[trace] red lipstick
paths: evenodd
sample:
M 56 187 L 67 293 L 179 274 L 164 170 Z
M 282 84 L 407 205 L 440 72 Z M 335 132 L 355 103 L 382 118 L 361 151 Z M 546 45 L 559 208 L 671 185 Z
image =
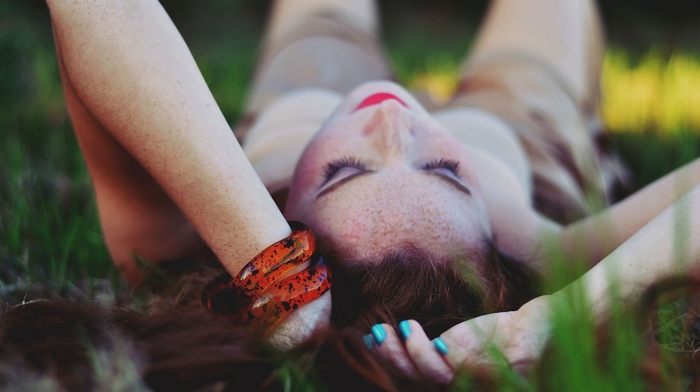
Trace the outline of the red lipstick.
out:
M 362 101 L 355 109 L 355 111 L 360 109 L 379 104 L 387 100 L 395 100 L 405 107 L 407 107 L 404 101 L 392 94 L 383 92 L 379 92 L 381 93 L 376 93 L 369 96 Z

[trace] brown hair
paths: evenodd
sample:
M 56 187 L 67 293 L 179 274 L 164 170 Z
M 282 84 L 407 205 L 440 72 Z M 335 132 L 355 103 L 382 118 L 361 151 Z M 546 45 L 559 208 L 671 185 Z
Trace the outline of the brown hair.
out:
M 79 303 L 62 300 L 38 301 L 10 308 L 0 317 L 0 365 L 21 363 L 33 372 L 54 374 L 59 384 L 70 390 L 99 389 L 104 386 L 103 373 L 94 369 L 94 351 L 112 351 L 122 341 L 114 337 L 125 336 L 133 349 L 124 360 L 138 364 L 138 381 L 155 390 L 189 390 L 220 382 L 237 390 L 259 389 L 272 390 L 282 389 L 279 366 L 297 370 L 290 379 L 315 382 L 331 390 L 428 390 L 443 387 L 430 380 L 410 379 L 379 359 L 365 347 L 361 338 L 375 322 L 395 323 L 406 318 L 413 318 L 422 323 L 429 334 L 435 336 L 453 324 L 489 311 L 514 309 L 529 296 L 527 276 L 513 260 L 500 257 L 493 246 L 489 256 L 492 266 L 486 277 L 491 284 L 480 288 L 468 284 L 454 262 L 434 260 L 411 247 L 389 255 L 378 263 L 364 263 L 352 268 L 335 268 L 333 326 L 319 333 L 292 352 L 282 353 L 251 336 L 246 330 L 208 312 L 199 302 L 199 294 L 206 281 L 221 271 L 201 263 L 186 263 L 168 270 L 169 263 L 164 264 L 166 274 L 160 273 L 149 288 L 156 295 L 124 306 L 107 307 L 94 303 Z M 179 270 L 180 277 L 167 285 L 162 276 L 173 276 L 173 270 Z M 12 377 L 0 373 L 0 386 L 6 385 Z
M 489 243 L 484 260 L 456 259 L 438 259 L 414 247 L 408 246 L 398 251 L 392 252 L 379 261 L 357 261 L 350 263 L 339 264 L 331 258 L 327 263 L 334 268 L 333 309 L 333 320 L 339 325 L 363 328 L 368 331 L 372 325 L 380 322 L 396 325 L 403 319 L 415 319 L 422 325 L 429 337 L 435 337 L 457 323 L 483 314 L 516 309 L 525 302 L 534 297 L 536 282 L 534 275 L 519 262 L 499 252 L 494 243 Z M 479 273 L 475 265 L 485 265 L 483 272 Z

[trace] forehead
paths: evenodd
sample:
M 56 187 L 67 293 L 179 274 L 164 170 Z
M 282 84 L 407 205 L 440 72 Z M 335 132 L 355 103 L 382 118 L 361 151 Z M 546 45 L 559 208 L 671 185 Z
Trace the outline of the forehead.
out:
M 449 256 L 460 254 L 479 246 L 488 233 L 488 223 L 478 201 L 434 177 L 416 172 L 402 175 L 389 171 L 356 179 L 311 204 L 302 219 L 310 225 L 322 241 L 327 241 L 327 246 L 340 250 L 353 258 L 364 258 L 393 250 L 399 245 L 408 243 L 439 256 Z

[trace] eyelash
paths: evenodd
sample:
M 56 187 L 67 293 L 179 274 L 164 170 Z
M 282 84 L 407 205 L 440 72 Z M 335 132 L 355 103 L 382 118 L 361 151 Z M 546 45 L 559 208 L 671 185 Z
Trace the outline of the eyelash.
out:
M 324 167 L 324 177 L 325 181 L 329 180 L 340 170 L 345 167 L 353 167 L 362 170 L 366 170 L 366 165 L 355 157 L 344 157 L 327 163 Z M 424 170 L 432 170 L 441 168 L 445 168 L 455 175 L 458 175 L 459 169 L 459 161 L 441 158 L 426 163 L 423 167 Z
M 423 167 L 424 170 L 432 170 L 436 169 L 443 168 L 447 169 L 455 175 L 458 175 L 459 169 L 459 163 L 458 161 L 442 158 L 427 162 Z
M 356 158 L 352 157 L 345 157 L 332 161 L 328 163 L 324 166 L 324 177 L 327 182 L 330 179 L 341 169 L 345 167 L 353 167 L 362 170 L 366 170 L 366 165 L 360 161 Z

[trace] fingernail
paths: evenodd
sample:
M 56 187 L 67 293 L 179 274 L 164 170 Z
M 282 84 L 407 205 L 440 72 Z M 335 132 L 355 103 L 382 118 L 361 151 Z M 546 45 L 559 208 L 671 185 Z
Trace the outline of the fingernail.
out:
M 378 345 L 380 345 L 386 340 L 387 336 L 387 334 L 385 330 L 383 325 L 379 324 L 375 324 L 371 329 L 371 332 Z
M 368 335 L 364 335 L 363 338 L 364 342 L 370 351 L 373 350 L 374 346 L 374 340 L 371 334 L 366 334 Z
M 445 355 L 447 354 L 448 350 L 448 348 L 446 344 L 442 339 L 438 337 L 433 342 L 436 349 L 440 354 Z
M 402 335 L 404 339 L 408 339 L 408 338 L 411 333 L 411 327 L 408 321 L 406 320 L 400 322 L 398 326 L 399 330 Z

